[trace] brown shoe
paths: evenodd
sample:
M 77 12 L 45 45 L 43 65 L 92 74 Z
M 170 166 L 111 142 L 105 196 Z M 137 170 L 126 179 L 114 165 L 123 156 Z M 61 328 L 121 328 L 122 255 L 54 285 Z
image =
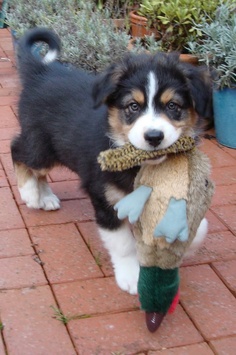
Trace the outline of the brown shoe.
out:
M 154 332 L 158 329 L 162 322 L 165 316 L 165 314 L 163 314 L 155 312 L 146 312 L 146 323 L 147 327 L 150 332 Z

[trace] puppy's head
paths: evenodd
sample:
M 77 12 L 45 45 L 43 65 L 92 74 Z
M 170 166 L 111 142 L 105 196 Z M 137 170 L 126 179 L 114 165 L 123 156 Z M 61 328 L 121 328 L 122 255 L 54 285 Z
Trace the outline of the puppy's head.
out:
M 182 135 L 193 135 L 194 129 L 198 120 L 199 115 L 202 116 L 204 95 L 207 99 L 208 93 L 204 94 L 207 90 L 208 86 L 204 78 L 200 79 L 200 72 L 198 68 L 191 67 L 179 62 L 178 55 L 174 54 L 170 55 L 159 53 L 154 56 L 146 55 L 129 55 L 121 62 L 110 67 L 102 76 L 98 78 L 94 88 L 95 106 L 104 103 L 108 106 L 108 117 L 110 129 L 108 133 L 113 142 L 117 146 L 130 142 L 137 148 L 146 150 L 163 149 L 168 147 L 174 143 Z

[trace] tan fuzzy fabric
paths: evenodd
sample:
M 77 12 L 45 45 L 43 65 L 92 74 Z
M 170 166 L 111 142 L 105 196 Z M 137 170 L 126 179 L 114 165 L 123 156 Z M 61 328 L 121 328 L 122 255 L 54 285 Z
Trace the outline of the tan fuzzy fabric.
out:
M 98 157 L 98 161 L 101 167 L 101 170 L 116 171 L 122 171 L 131 168 L 135 166 L 140 166 L 145 160 L 157 158 L 167 154 L 184 152 L 193 149 L 195 145 L 194 139 L 190 137 L 180 137 L 179 140 L 169 147 L 165 149 L 156 150 L 152 151 L 148 151 L 135 148 L 132 144 L 128 143 L 122 147 L 114 149 L 110 149 L 100 153 Z
M 150 186 L 152 181 L 153 192 L 146 204 L 143 212 L 138 221 L 134 226 L 134 234 L 137 241 L 137 245 L 138 257 L 141 265 L 146 266 L 158 266 L 163 269 L 171 269 L 179 266 L 185 253 L 195 236 L 200 223 L 209 207 L 214 190 L 213 183 L 209 180 L 210 170 L 210 166 L 208 158 L 197 149 L 192 150 L 192 151 L 176 155 L 171 155 L 160 165 L 143 167 L 137 176 L 135 183 L 136 187 L 143 184 Z M 189 231 L 189 238 L 187 242 L 181 242 L 177 240 L 171 244 L 167 243 L 164 238 L 154 238 L 153 234 L 155 227 L 160 221 L 164 214 L 171 197 L 187 199 L 187 215 Z
M 136 178 L 134 188 L 136 188 L 141 185 L 152 187 L 152 193 L 140 218 L 140 223 L 146 227 L 142 229 L 142 238 L 144 242 L 149 245 L 153 245 L 155 241 L 153 237 L 153 232 L 157 223 L 160 222 L 166 211 L 171 197 L 173 197 L 178 200 L 183 199 L 187 200 L 188 196 L 189 177 L 188 172 L 188 158 L 183 154 L 179 154 L 175 155 L 170 155 L 167 160 L 159 165 L 146 165 L 141 168 Z M 164 239 L 156 239 L 156 244 L 157 243 L 162 244 Z

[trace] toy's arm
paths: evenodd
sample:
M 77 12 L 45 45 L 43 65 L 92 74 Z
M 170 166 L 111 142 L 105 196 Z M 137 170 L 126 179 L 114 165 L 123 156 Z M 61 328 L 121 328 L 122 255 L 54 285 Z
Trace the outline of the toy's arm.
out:
M 177 239 L 183 242 L 188 241 L 188 226 L 186 206 L 186 200 L 182 199 L 177 201 L 175 198 L 171 198 L 168 207 L 164 216 L 160 222 L 156 227 L 154 231 L 154 237 L 164 237 L 168 243 L 173 243 Z
M 118 217 L 119 219 L 123 219 L 128 217 L 130 223 L 132 223 L 132 224 L 136 222 L 140 216 L 146 203 L 149 198 L 153 188 L 142 185 L 135 190 L 131 193 L 127 195 L 118 202 L 114 207 L 114 208 L 118 213 Z

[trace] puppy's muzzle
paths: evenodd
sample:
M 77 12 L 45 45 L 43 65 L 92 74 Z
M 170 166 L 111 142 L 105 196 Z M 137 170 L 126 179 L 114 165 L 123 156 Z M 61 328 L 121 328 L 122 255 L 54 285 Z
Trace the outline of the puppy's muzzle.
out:
M 155 148 L 160 145 L 164 138 L 164 133 L 162 131 L 158 130 L 151 129 L 146 132 L 145 131 L 144 137 L 145 141 L 147 141 L 149 145 Z

